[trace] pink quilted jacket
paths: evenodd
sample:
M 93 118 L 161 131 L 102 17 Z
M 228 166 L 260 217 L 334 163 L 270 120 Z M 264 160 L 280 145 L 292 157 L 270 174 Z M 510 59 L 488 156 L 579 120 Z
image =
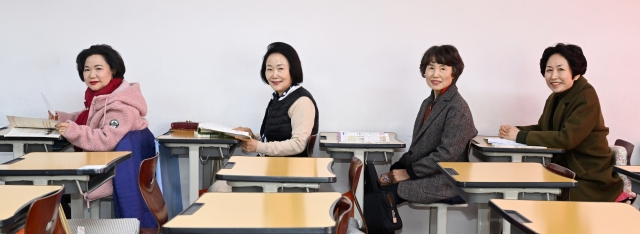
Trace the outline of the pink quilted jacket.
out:
M 147 104 L 142 94 L 138 83 L 130 83 L 123 81 L 121 85 L 111 94 L 98 96 L 93 99 L 93 103 L 90 105 L 87 125 L 78 125 L 74 122 L 81 112 L 67 113 L 60 111 L 56 111 L 59 121 L 69 123 L 70 125 L 64 137 L 75 146 L 79 147 L 88 151 L 109 151 L 114 149 L 117 144 L 129 131 L 142 130 L 148 126 L 148 122 L 144 117 L 147 113 Z

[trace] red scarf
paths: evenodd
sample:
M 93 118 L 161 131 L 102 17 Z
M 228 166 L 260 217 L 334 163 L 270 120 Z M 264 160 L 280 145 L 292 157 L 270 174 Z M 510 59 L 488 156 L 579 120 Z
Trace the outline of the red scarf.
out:
M 431 104 L 430 102 L 429 104 L 424 117 L 423 119 L 423 123 L 425 122 L 427 118 L 430 113 L 433 106 L 434 100 L 435 102 L 435 97 L 433 102 L 432 100 Z M 447 90 L 449 86 L 448 86 L 444 88 L 440 91 L 440 92 L 438 96 L 439 96 L 443 95 L 446 90 Z
M 95 96 L 97 96 L 110 94 L 118 88 L 122 84 L 123 78 L 112 78 L 110 82 L 104 87 L 98 91 L 94 91 L 89 88 L 85 91 L 85 100 L 84 104 L 85 108 L 78 116 L 75 122 L 79 125 L 86 125 L 88 120 L 89 108 Z M 74 151 L 79 152 L 84 151 L 76 146 Z

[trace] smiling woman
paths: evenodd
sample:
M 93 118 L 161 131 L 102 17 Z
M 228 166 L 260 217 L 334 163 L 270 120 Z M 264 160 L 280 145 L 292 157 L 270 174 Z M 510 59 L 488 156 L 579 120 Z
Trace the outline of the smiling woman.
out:
M 394 195 L 397 204 L 409 201 L 424 203 L 459 203 L 463 201 L 457 194 L 445 176 L 437 168 L 437 162 L 444 162 L 467 161 L 466 155 L 468 143 L 477 133 L 469 107 L 459 92 L 456 84 L 464 68 L 464 64 L 456 48 L 450 45 L 443 45 L 430 47 L 424 54 L 420 64 L 420 72 L 431 91 L 429 96 L 422 102 L 415 121 L 411 144 L 408 152 L 404 153 L 398 161 L 392 165 L 389 172 L 381 175 L 380 180 L 384 190 Z
M 560 43 L 554 46 L 546 48 L 540 60 L 540 71 L 552 93 L 548 98 L 538 124 L 527 126 L 520 126 L 502 125 L 499 130 L 500 136 L 523 144 L 565 149 L 566 153 L 553 155 L 552 162 L 568 168 L 576 173 L 577 187 L 571 189 L 570 200 L 575 201 L 591 201 L 610 202 L 616 200 L 622 191 L 623 185 L 621 178 L 613 170 L 614 163 L 607 139 L 609 129 L 605 126 L 599 100 L 594 87 L 588 83 L 584 75 L 587 68 L 587 61 L 581 48 L 575 45 Z
M 303 79 L 303 74 L 300 60 L 297 53 L 293 47 L 283 42 L 274 42 L 267 47 L 267 51 L 263 58 L 262 66 L 260 74 L 263 82 L 271 86 L 274 91 L 265 112 L 259 135 L 255 135 L 251 129 L 246 127 L 238 127 L 234 129 L 249 132 L 252 138 L 236 137 L 242 141 L 242 151 L 249 153 L 253 152 L 269 156 L 308 156 L 306 150 L 309 137 L 318 133 L 319 123 L 319 112 L 315 101 L 311 93 L 301 86 Z M 230 192 L 231 188 L 223 181 L 217 181 L 210 187 L 209 191 L 222 192 Z

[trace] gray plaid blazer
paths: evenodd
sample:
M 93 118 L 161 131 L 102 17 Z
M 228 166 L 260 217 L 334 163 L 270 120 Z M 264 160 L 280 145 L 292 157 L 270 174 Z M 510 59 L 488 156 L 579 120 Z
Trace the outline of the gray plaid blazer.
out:
M 406 200 L 423 203 L 430 203 L 457 196 L 452 187 L 452 183 L 438 170 L 437 162 L 444 162 L 468 161 L 467 148 L 471 139 L 478 134 L 468 105 L 458 91 L 456 85 L 452 84 L 444 93 L 435 100 L 429 115 L 423 124 L 423 120 L 429 103 L 433 101 L 434 96 L 432 91 L 430 96 L 422 103 L 415 122 L 412 140 L 408 152 L 404 153 L 397 163 L 393 164 L 391 169 L 405 168 L 411 179 L 400 182 L 398 186 L 398 195 Z

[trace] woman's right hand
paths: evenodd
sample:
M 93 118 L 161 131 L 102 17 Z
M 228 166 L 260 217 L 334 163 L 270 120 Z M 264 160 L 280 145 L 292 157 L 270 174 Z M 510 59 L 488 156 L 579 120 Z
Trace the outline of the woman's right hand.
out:
M 232 129 L 235 130 L 241 131 L 248 132 L 252 139 L 255 136 L 250 128 L 240 126 Z M 242 140 L 247 138 L 238 137 L 234 137 L 237 139 Z
M 58 120 L 58 117 L 57 112 L 54 116 L 49 110 L 48 112 L 48 116 L 49 120 Z

